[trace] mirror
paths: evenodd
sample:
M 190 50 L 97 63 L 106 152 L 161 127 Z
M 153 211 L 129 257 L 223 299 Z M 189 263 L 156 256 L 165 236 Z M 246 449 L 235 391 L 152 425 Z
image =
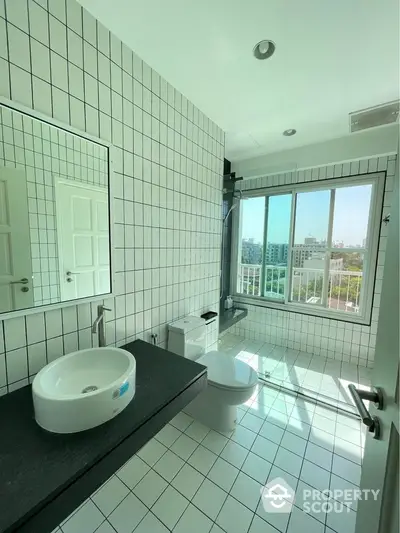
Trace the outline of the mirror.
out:
M 111 293 L 109 207 L 109 148 L 105 146 L 0 104 L 0 313 L 52 304 Z

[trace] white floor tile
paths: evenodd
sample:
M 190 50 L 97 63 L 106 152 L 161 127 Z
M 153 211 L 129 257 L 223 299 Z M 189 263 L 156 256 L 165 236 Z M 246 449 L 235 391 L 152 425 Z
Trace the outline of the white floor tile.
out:
M 264 459 L 272 463 L 274 461 L 276 453 L 278 449 L 278 445 L 271 441 L 260 436 L 258 436 L 255 441 L 251 449 L 252 452 L 258 455 Z
M 292 433 L 286 431 L 284 435 L 280 444 L 282 446 L 288 450 L 302 457 L 304 455 L 307 443 L 307 441 L 297 436 Z
M 278 395 L 278 391 L 267 386 L 264 386 L 259 392 L 257 396 L 257 402 L 258 402 L 267 406 L 272 407 L 272 405 Z
M 62 526 L 63 533 L 81 533 L 83 530 L 86 533 L 93 533 L 104 520 L 104 516 L 102 514 L 92 501 L 89 500 Z
M 230 463 L 237 468 L 241 468 L 248 453 L 247 449 L 232 441 L 230 441 L 225 447 L 221 454 L 221 457 Z
M 262 533 L 354 533 L 356 504 L 346 513 L 331 513 L 327 515 L 313 511 L 306 513 L 302 510 L 302 490 L 354 489 L 358 486 L 365 435 L 358 421 L 267 386 L 260 386 L 253 399 L 238 409 L 239 423 L 235 431 L 223 435 L 208 428 L 182 412 L 168 424 L 113 477 L 79 508 L 61 526 L 64 533 L 95 533 L 164 533 Z M 258 371 L 268 370 L 285 380 L 288 387 L 293 376 L 309 388 L 320 384 L 324 391 L 336 397 L 339 393 L 336 383 L 324 370 L 342 372 L 341 383 L 345 385 L 353 366 L 281 347 L 269 352 L 274 347 L 227 334 L 224 342 L 232 355 L 247 358 Z M 290 515 L 278 513 L 266 513 L 260 500 L 261 487 L 279 477 L 297 491 L 296 506 Z
M 170 449 L 181 458 L 186 461 L 198 446 L 198 442 L 197 442 L 186 435 L 182 434 L 173 444 Z
M 212 467 L 216 460 L 217 460 L 218 456 L 206 448 L 201 445 L 200 444 L 193 453 L 188 460 L 189 464 L 206 476 Z
M 143 478 L 150 469 L 150 468 L 139 456 L 135 455 L 117 472 L 117 476 L 131 489 Z
M 361 441 L 361 428 L 355 429 L 341 423 L 337 423 L 335 430 L 335 435 L 342 439 L 351 443 L 357 446 L 361 446 L 362 442 Z
M 263 423 L 263 422 L 260 418 L 249 412 L 247 412 L 247 413 L 243 418 L 241 422 L 241 425 L 254 432 L 257 433 L 259 432 Z
M 332 460 L 332 452 L 325 449 L 310 442 L 308 442 L 306 450 L 304 457 L 309 461 L 329 471 L 331 470 Z
M 310 433 L 309 440 L 314 443 L 330 451 L 333 451 L 334 443 L 335 438 L 333 434 L 328 433 L 322 430 L 312 427 L 312 431 Z
M 173 530 L 173 533 L 209 533 L 213 524 L 211 520 L 199 510 L 194 506 L 191 503 L 187 508 L 182 516 Z
M 270 422 L 284 429 L 285 429 L 289 421 L 290 416 L 274 409 L 270 409 L 267 419 Z
M 288 528 L 286 533 L 297 533 L 301 532 L 314 533 L 324 533 L 324 525 L 311 516 L 307 514 L 295 507 L 293 507 L 290 515 Z
M 194 468 L 187 464 L 185 464 L 178 474 L 173 480 L 171 484 L 183 495 L 187 498 L 191 500 L 204 480 L 204 476 L 194 469 Z
M 337 421 L 337 419 L 338 415 L 336 411 L 328 409 L 320 405 L 316 405 L 315 407 L 315 411 L 314 411 L 316 415 L 319 415 L 329 419 L 335 422 Z
M 150 470 L 144 477 L 136 486 L 133 490 L 133 492 L 146 506 L 150 508 L 164 491 L 168 485 L 166 481 L 162 477 L 152 470 Z
M 287 402 L 283 400 L 278 397 L 274 402 L 271 408 L 282 413 L 290 417 L 291 414 L 293 410 L 293 404 Z
M 284 448 L 280 447 L 277 453 L 273 464 L 286 471 L 290 474 L 298 478 L 299 476 L 302 464 L 303 458 L 289 451 Z
M 362 448 L 342 439 L 341 439 L 336 436 L 334 443 L 334 453 L 357 464 L 361 464 L 362 462 L 364 452 Z
M 348 490 L 355 491 L 360 487 L 357 485 L 355 485 L 348 481 L 334 474 L 331 474 L 330 487 L 331 491 L 338 490 L 345 491 L 343 490 Z M 346 506 L 350 507 L 353 511 L 357 511 L 357 500 L 351 501 L 346 500 L 343 498 L 337 498 L 338 500 L 343 502 Z
M 247 412 L 263 420 L 267 417 L 270 410 L 269 406 L 261 402 L 256 398 L 252 403 Z M 271 400 L 271 404 L 272 402 L 274 400 Z
M 220 454 L 227 443 L 229 439 L 221 434 L 211 430 L 207 435 L 202 442 L 202 445 L 218 455 Z
M 361 424 L 360 420 L 340 413 L 338 413 L 336 419 L 337 424 L 341 424 L 349 427 L 355 430 L 361 431 Z
M 226 533 L 216 524 L 214 524 L 210 532 L 211 533 Z
M 256 481 L 252 478 L 241 472 L 240 472 L 231 490 L 230 494 L 236 499 L 254 512 L 256 509 L 261 496 L 261 488 L 260 483 Z
M 295 506 L 300 509 L 316 519 L 323 524 L 325 524 L 326 516 L 326 511 L 320 506 L 314 507 L 311 505 L 316 498 L 313 498 L 309 495 L 315 493 L 316 489 L 303 481 L 299 480 L 296 490 Z M 324 500 L 323 495 L 318 492 L 319 500 L 322 503 Z
M 170 422 L 170 424 L 171 424 L 175 427 L 181 431 L 185 431 L 188 427 L 193 421 L 193 418 L 183 412 L 179 412 Z
M 228 495 L 225 491 L 207 479 L 206 478 L 191 502 L 205 514 L 214 521 L 219 513 Z
M 185 464 L 183 460 L 175 454 L 169 450 L 159 459 L 159 461 L 154 465 L 153 469 L 165 479 L 169 482 L 173 481 L 172 480 L 183 466 Z
M 224 490 L 229 492 L 239 472 L 239 470 L 235 467 L 223 459 L 219 457 L 208 474 L 208 478 Z
M 128 494 L 129 490 L 125 484 L 116 476 L 112 476 L 109 481 L 105 484 L 92 496 L 92 500 L 104 515 L 108 516 Z
M 350 509 L 348 512 L 333 512 L 327 513 L 327 520 L 326 525 L 333 529 L 336 533 L 354 533 L 355 529 L 356 519 L 356 513 Z
M 256 513 L 271 526 L 272 526 L 282 533 L 285 533 L 287 526 L 289 518 L 289 514 L 285 513 L 274 513 L 266 512 L 263 506 L 261 501 L 260 501 L 257 508 Z M 269 533 L 269 529 L 266 529 L 266 533 Z
M 96 533 L 115 533 L 115 529 L 113 529 L 109 522 L 105 521 L 96 531 Z
M 295 405 L 290 418 L 294 418 L 302 422 L 310 425 L 312 421 L 314 414 L 314 406 L 308 402 L 300 401 L 296 401 Z
M 165 446 L 153 438 L 142 448 L 137 453 L 138 456 L 150 466 L 153 466 L 167 450 Z
M 134 531 L 137 533 L 167 533 L 170 531 L 158 520 L 159 519 L 150 512 L 149 512 Z
M 166 526 L 170 529 L 173 529 L 189 504 L 189 501 L 170 485 L 155 503 L 151 510 L 158 518 Z
M 277 444 L 280 444 L 282 437 L 284 433 L 284 429 L 281 428 L 275 425 L 268 421 L 265 421 L 262 426 L 259 433 L 261 436 L 270 440 Z
M 253 444 L 257 434 L 252 431 L 241 425 L 238 425 L 233 433 L 231 439 L 249 450 Z
M 300 477 L 304 482 L 321 491 L 328 489 L 329 485 L 330 476 L 330 472 L 306 460 L 305 459 L 301 470 Z
M 313 428 L 316 428 L 324 431 L 328 433 L 333 434 L 335 433 L 335 423 L 330 420 L 331 419 L 325 417 L 318 414 L 314 414 L 314 416 L 312 420 L 312 424 Z
M 218 525 L 228 533 L 247 533 L 249 527 L 253 516 L 252 512 L 229 495 L 216 520 Z
M 187 435 L 196 441 L 200 443 L 206 436 L 209 433 L 210 429 L 204 425 L 197 421 L 195 421 L 185 430 L 185 434 Z
M 273 526 L 269 524 L 264 520 L 259 517 L 260 516 L 255 515 L 252 522 L 248 533 L 277 533 L 277 531 Z
M 332 472 L 337 475 L 345 479 L 358 486 L 360 482 L 361 470 L 361 466 L 354 463 L 334 454 L 333 459 L 332 468 Z
M 311 425 L 308 424 L 291 417 L 288 424 L 286 428 L 286 431 L 306 440 L 310 438 L 309 437 L 311 432 Z
M 250 452 L 245 461 L 242 467 L 243 472 L 257 481 L 262 485 L 264 485 L 271 469 L 272 464 L 254 453 Z
M 147 513 L 149 509 L 135 496 L 131 492 L 111 514 L 108 518 L 108 520 L 118 533 L 131 533 Z M 81 533 L 86 530 L 83 528 L 79 530 Z
M 271 469 L 267 479 L 267 483 L 269 483 L 277 478 L 280 478 L 284 480 L 294 491 L 296 487 L 299 479 L 292 475 L 275 465 L 273 465 Z
M 170 447 L 177 439 L 181 434 L 181 431 L 180 431 L 176 428 L 170 424 L 167 424 L 155 437 L 157 440 L 167 447 Z

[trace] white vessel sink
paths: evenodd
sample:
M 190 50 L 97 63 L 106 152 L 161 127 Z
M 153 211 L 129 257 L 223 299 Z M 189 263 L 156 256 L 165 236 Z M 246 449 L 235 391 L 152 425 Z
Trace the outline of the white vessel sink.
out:
M 41 427 L 49 431 L 57 433 L 74 433 L 98 426 L 119 414 L 130 402 L 133 398 L 135 393 L 136 373 L 136 362 L 133 355 L 122 349 L 109 347 L 88 349 L 72 353 L 60 358 L 43 368 L 34 379 L 32 387 L 33 400 L 36 420 Z

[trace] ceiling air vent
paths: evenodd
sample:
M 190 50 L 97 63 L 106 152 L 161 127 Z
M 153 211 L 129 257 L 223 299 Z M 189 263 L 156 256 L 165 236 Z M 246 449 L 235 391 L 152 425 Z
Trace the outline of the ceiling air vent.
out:
M 369 108 L 364 110 L 357 111 L 349 114 L 350 122 L 350 132 L 352 133 L 375 127 L 394 123 L 398 120 L 399 114 L 399 106 L 400 102 L 396 101 Z

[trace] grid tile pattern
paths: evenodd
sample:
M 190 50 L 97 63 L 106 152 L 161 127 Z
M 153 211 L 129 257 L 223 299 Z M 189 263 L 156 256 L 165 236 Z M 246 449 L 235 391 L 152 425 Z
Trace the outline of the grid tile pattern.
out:
M 230 328 L 230 332 L 249 339 L 258 340 L 338 360 L 372 368 L 373 366 L 380 301 L 388 227 L 384 222 L 381 226 L 374 293 L 371 325 L 367 326 L 297 313 L 241 303 L 240 307 L 248 308 L 248 316 Z M 312 168 L 304 170 L 273 175 L 238 182 L 239 189 L 243 191 L 248 189 L 272 187 L 296 183 L 308 182 L 380 172 L 386 172 L 386 178 L 382 219 L 390 213 L 391 198 L 395 170 L 396 156 L 392 155 Z
M 105 304 L 113 310 L 107 317 L 106 333 L 108 343 L 120 345 L 137 337 L 150 341 L 150 333 L 156 333 L 159 345 L 166 346 L 168 323 L 189 314 L 199 315 L 208 310 L 218 311 L 221 228 L 221 217 L 224 134 L 218 127 L 87 12 L 74 0 L 17 0 L 7 0 L 0 12 L 0 94 L 114 145 L 113 169 L 114 231 L 115 298 L 105 300 Z M 96 305 L 86 304 L 34 315 L 41 326 L 37 334 L 31 336 L 30 316 L 3 321 L 0 331 L 0 395 L 22 386 L 48 361 L 77 349 L 89 347 L 96 343 L 90 332 L 90 325 L 96 314 Z M 218 322 L 207 337 L 210 346 L 217 341 Z
M 309 397 L 329 403 L 333 407 L 341 408 L 347 411 L 356 412 L 347 386 L 351 383 L 361 389 L 369 389 L 371 385 L 371 370 L 363 366 L 358 366 L 351 363 L 335 360 L 306 352 L 267 343 L 247 339 L 228 333 L 220 338 L 218 349 L 227 353 L 234 357 L 244 361 L 274 386 L 283 387 L 294 392 L 304 392 Z
M 38 306 L 60 302 L 60 298 L 55 193 L 54 178 L 59 177 L 65 179 L 108 188 L 107 156 L 108 150 L 104 147 L 13 110 L 0 106 L 0 166 L 22 169 L 26 175 L 32 264 L 34 305 Z
M 355 524 L 356 504 L 351 503 L 347 513 L 304 513 L 302 494 L 303 489 L 320 491 L 327 489 L 354 489 L 359 486 L 364 437 L 359 421 L 340 415 L 266 387 L 261 386 L 247 403 L 239 408 L 239 424 L 233 433 L 222 434 L 209 429 L 182 412 L 168 424 L 60 526 L 56 533 L 79 533 L 85 524 L 85 531 L 110 532 L 137 532 L 215 533 L 292 533 L 296 531 L 310 531 L 318 533 L 353 533 Z M 294 509 L 290 515 L 266 513 L 261 502 L 261 488 L 276 477 L 282 477 L 298 494 Z

